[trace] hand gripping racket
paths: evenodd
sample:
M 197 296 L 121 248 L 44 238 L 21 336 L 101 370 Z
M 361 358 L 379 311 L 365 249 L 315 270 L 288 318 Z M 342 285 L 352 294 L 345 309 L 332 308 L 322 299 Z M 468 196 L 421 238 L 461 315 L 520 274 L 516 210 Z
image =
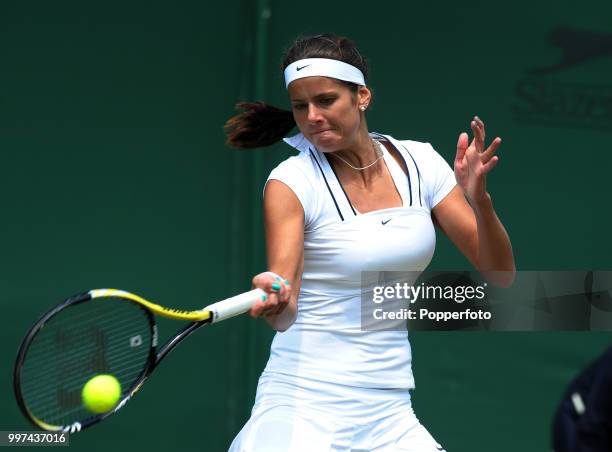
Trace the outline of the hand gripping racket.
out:
M 257 289 L 217 302 L 197 311 L 182 311 L 157 305 L 129 292 L 113 289 L 96 289 L 70 298 L 46 312 L 29 330 L 19 348 L 14 370 L 14 391 L 19 407 L 26 418 L 38 428 L 49 431 L 78 432 L 99 422 L 122 408 L 138 390 L 161 361 L 184 339 L 203 325 L 220 321 L 247 312 L 256 301 L 266 299 L 265 291 Z M 122 390 L 118 403 L 111 411 L 96 415 L 86 409 L 81 398 L 81 392 L 85 383 L 98 374 L 111 374 L 119 380 Z M 154 314 L 170 318 L 191 321 L 157 351 L 158 334 Z

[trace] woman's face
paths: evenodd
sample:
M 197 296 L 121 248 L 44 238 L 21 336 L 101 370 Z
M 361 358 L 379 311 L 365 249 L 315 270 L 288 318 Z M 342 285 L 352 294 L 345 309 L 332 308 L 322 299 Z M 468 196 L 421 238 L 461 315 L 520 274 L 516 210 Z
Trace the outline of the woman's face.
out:
M 358 133 L 363 120 L 358 106 L 366 104 L 369 100 L 370 92 L 366 87 L 360 87 L 356 95 L 345 85 L 332 78 L 316 76 L 299 79 L 290 83 L 288 91 L 296 124 L 305 137 L 321 151 L 326 152 L 332 152 L 351 147 L 358 138 Z

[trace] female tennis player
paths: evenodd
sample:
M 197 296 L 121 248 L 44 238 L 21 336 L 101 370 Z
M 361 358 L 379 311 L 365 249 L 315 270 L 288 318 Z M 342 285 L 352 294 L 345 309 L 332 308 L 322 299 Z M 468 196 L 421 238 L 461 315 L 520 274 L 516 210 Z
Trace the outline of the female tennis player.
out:
M 373 97 L 367 83 L 367 63 L 350 40 L 329 33 L 298 39 L 283 58 L 282 67 L 292 110 L 288 112 L 263 103 L 240 103 L 243 112 L 227 121 L 228 144 L 238 148 L 252 148 L 270 145 L 283 139 L 296 125 L 300 133 L 284 140 L 299 152 L 273 169 L 264 189 L 264 211 L 269 271 L 254 276 L 253 284 L 269 293 L 268 301 L 255 303 L 250 313 L 254 317 L 263 317 L 276 331 L 269 360 L 260 378 L 252 416 L 231 444 L 230 452 L 264 452 L 390 451 L 435 452 L 444 450 L 418 421 L 411 407 L 410 390 L 415 387 L 411 366 L 411 350 L 406 331 L 361 331 L 361 271 L 423 271 L 428 265 L 435 249 L 435 223 L 480 272 L 504 271 L 497 284 L 509 284 L 514 276 L 514 261 L 509 237 L 496 214 L 484 181 L 499 159 L 495 154 L 501 140 L 496 138 L 485 148 L 485 124 L 476 116 L 470 124 L 474 138 L 469 144 L 468 133 L 459 134 L 454 172 L 430 144 L 369 132 L 365 115 Z

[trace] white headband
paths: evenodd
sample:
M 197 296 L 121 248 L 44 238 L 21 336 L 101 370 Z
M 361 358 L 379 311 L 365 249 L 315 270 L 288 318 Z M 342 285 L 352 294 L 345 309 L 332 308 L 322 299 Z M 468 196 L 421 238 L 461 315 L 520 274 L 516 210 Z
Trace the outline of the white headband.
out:
M 351 65 L 338 60 L 322 58 L 311 58 L 296 61 L 287 66 L 284 73 L 286 88 L 294 80 L 307 77 L 318 76 L 324 76 L 354 83 L 365 86 L 365 80 L 362 72 L 357 68 Z

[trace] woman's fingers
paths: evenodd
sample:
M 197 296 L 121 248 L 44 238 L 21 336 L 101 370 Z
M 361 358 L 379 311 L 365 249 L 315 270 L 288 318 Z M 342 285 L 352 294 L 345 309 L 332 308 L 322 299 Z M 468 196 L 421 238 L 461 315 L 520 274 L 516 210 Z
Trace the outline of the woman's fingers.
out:
M 468 147 L 468 134 L 464 132 L 462 132 L 459 136 L 457 143 L 457 148 L 455 161 L 457 164 L 457 162 L 461 163 L 462 162 L 465 155 L 465 153 Z
M 471 121 L 470 125 L 472 129 L 474 136 L 474 142 L 476 149 L 478 153 L 482 153 L 484 149 L 484 142 L 485 138 L 484 123 L 476 116 L 473 121 Z
M 496 137 L 489 146 L 488 148 L 484 149 L 486 135 L 484 122 L 476 115 L 470 125 L 474 134 L 474 140 L 470 146 L 474 145 L 478 153 L 481 154 L 481 162 L 485 164 L 489 162 L 499 147 L 502 141 L 500 137 Z
M 262 316 L 266 317 L 267 316 L 277 315 L 281 313 L 286 307 L 288 303 L 284 303 L 280 302 L 274 307 L 271 307 L 263 312 Z
M 284 305 L 287 303 L 282 303 L 276 293 L 268 293 L 266 299 L 266 300 L 259 301 L 254 304 L 251 309 L 250 314 L 253 318 L 269 315 L 276 311 L 279 307 Z
M 291 292 L 290 282 L 284 279 L 280 276 L 276 274 L 271 272 L 266 272 L 274 279 L 270 280 L 269 286 L 265 290 L 272 294 L 277 294 L 278 298 L 280 302 L 288 302 Z
M 487 163 L 483 164 L 481 171 L 481 173 L 483 176 L 490 172 L 497 163 L 499 161 L 499 157 L 495 156 L 494 156 L 490 159 L 489 159 Z
M 482 134 L 482 137 L 483 141 L 484 141 L 486 137 L 485 128 L 484 122 L 477 116 L 475 116 L 474 120 Z
M 266 300 L 258 301 L 251 307 L 250 314 L 253 317 L 257 317 L 276 314 L 282 311 L 289 302 L 291 294 L 291 287 L 289 281 L 272 272 L 266 272 L 256 275 L 253 279 L 253 286 L 260 288 L 267 293 Z
M 467 146 L 468 137 L 467 134 L 462 133 L 457 144 L 457 155 L 455 161 L 455 174 L 457 181 L 463 189 L 467 197 L 471 198 L 480 196 L 482 192 L 486 192 L 486 176 L 495 166 L 499 160 L 495 154 L 501 143 L 501 138 L 497 137 L 493 140 L 489 146 L 485 150 L 485 141 L 486 135 L 484 122 L 476 115 L 470 123 L 473 135 L 471 143 Z
M 500 137 L 496 137 L 486 151 L 484 151 L 481 157 L 481 159 L 483 163 L 487 163 L 493 156 L 499 147 L 502 141 Z

